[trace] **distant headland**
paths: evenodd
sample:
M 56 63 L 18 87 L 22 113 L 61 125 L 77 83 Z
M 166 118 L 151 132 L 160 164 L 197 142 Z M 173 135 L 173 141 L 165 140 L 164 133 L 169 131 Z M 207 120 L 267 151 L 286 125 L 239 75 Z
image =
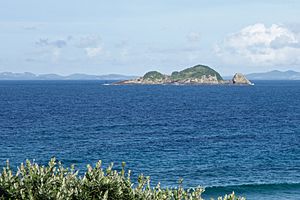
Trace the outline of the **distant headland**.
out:
M 117 81 L 131 79 L 137 78 L 139 76 L 133 76 L 117 74 L 98 75 L 94 75 L 84 74 L 78 73 L 65 76 L 60 75 L 56 74 L 43 74 L 37 75 L 33 73 L 28 72 L 20 73 L 7 72 L 3 72 L 1 73 L 0 74 L 0 80 L 113 80 Z
M 172 75 L 166 75 L 161 73 L 157 71 L 153 71 L 147 72 L 143 77 L 117 82 L 113 84 L 117 85 L 140 84 L 148 85 L 163 84 L 188 85 L 187 84 L 201 85 L 200 84 L 226 84 L 249 85 L 253 85 L 244 75 L 240 73 L 236 73 L 231 80 L 224 80 L 220 74 L 216 71 L 208 66 L 202 65 L 198 65 L 185 69 L 181 71 L 175 71 L 170 74 Z

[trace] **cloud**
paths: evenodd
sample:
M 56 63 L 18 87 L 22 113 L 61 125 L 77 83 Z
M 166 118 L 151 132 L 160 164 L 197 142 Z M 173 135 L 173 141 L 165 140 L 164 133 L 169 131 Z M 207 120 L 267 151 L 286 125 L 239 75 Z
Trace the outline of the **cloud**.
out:
M 21 27 L 25 30 L 32 31 L 33 30 L 37 30 L 43 25 L 41 24 L 31 23 L 29 24 L 25 24 Z
M 265 66 L 272 65 L 283 65 L 300 64 L 300 39 L 299 34 L 290 30 L 286 27 L 281 25 L 273 24 L 269 28 L 262 24 L 258 23 L 244 28 L 236 33 L 232 34 L 227 37 L 220 43 L 215 45 L 214 49 L 217 55 L 221 57 L 225 62 L 239 64 L 248 64 Z
M 47 39 L 49 38 L 42 39 L 44 38 L 40 38 L 35 44 L 42 47 L 52 46 L 58 48 L 62 48 L 68 45 L 67 44 L 68 39 L 64 39 L 52 40 Z
M 85 53 L 88 58 L 94 58 L 105 54 L 105 52 L 102 46 L 101 40 L 100 36 L 96 35 L 87 35 L 76 38 L 75 46 L 78 48 L 83 49 Z
M 84 48 L 85 51 L 87 56 L 90 58 L 96 57 L 102 54 L 103 53 L 103 49 L 100 47 L 95 47 L 91 48 Z
M 61 59 L 66 59 L 66 56 L 70 55 L 70 52 L 77 53 L 77 57 L 92 59 L 99 58 L 101 55 L 101 58 L 107 57 L 110 53 L 102 47 L 101 38 L 97 35 L 90 35 L 78 36 L 74 36 L 67 36 L 59 39 L 47 38 L 42 38 L 38 39 L 35 43 L 36 47 L 38 47 L 34 53 L 42 60 L 52 61 L 55 62 Z M 28 61 L 32 62 L 34 59 L 29 58 Z
M 61 59 L 62 51 L 61 51 L 62 49 L 54 47 L 48 47 L 46 48 L 42 48 L 36 49 L 33 51 L 26 54 L 27 56 L 25 59 L 26 62 L 48 62 L 50 61 L 55 63 L 59 61 Z
M 57 62 L 59 59 L 61 54 L 61 50 L 57 48 L 54 48 L 52 51 L 52 60 L 53 62 Z
M 46 62 L 50 61 L 55 63 L 59 61 L 62 57 L 62 53 L 65 53 L 66 47 L 71 45 L 72 41 L 73 40 L 71 36 L 67 36 L 66 38 L 60 39 L 59 39 L 40 38 L 35 42 L 35 46 L 38 47 L 30 53 L 29 54 L 30 57 L 24 59 L 28 62 Z M 64 51 L 61 50 L 64 49 Z
M 38 28 L 38 26 L 30 25 L 26 26 L 23 26 L 23 29 L 26 30 L 37 30 Z
M 198 42 L 201 38 L 201 37 L 200 33 L 194 32 L 190 32 L 187 36 L 187 40 L 191 42 Z
M 99 46 L 101 42 L 101 38 L 99 36 L 95 35 L 85 35 L 87 36 L 82 36 L 77 39 L 76 46 L 79 48 L 88 48 L 95 47 Z

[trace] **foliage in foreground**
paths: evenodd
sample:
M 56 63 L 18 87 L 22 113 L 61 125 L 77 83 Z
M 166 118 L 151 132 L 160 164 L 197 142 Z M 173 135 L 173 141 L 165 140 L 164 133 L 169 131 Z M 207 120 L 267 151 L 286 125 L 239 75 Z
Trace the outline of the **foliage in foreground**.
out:
M 100 160 L 93 169 L 89 164 L 87 170 L 83 176 L 79 176 L 73 165 L 71 168 L 64 168 L 60 162 L 57 162 L 53 157 L 47 166 L 40 166 L 27 160 L 25 164 L 21 164 L 15 175 L 10 168 L 9 163 L 3 170 L 0 177 L 0 199 L 20 199 L 43 200 L 86 200 L 90 199 L 117 200 L 202 200 L 201 195 L 205 190 L 201 187 L 185 190 L 180 183 L 178 188 L 170 189 L 162 189 L 159 184 L 153 188 L 150 187 L 150 178 L 140 175 L 136 186 L 131 182 L 130 175 L 131 171 L 125 172 L 125 163 L 122 164 L 122 171 L 112 170 L 112 163 L 105 171 L 101 166 Z M 243 200 L 244 198 L 235 197 L 234 193 L 220 197 L 217 200 Z

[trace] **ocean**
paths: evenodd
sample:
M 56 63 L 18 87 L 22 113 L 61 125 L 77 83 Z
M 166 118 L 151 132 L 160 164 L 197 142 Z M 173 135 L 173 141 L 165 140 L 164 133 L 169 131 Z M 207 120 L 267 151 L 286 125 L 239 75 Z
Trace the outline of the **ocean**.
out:
M 17 166 L 26 159 L 34 159 L 36 163 L 45 164 L 54 156 L 66 166 L 73 164 L 83 173 L 87 164 L 94 164 L 101 159 L 106 167 L 113 161 L 118 170 L 123 160 L 127 163 L 126 168 L 132 170 L 134 178 L 141 173 L 150 177 L 153 185 L 160 182 L 162 187 L 176 187 L 180 178 L 184 180 L 183 185 L 187 188 L 201 185 L 207 187 L 203 197 L 213 197 L 234 191 L 238 195 L 245 196 L 248 200 L 275 199 L 300 199 L 300 81 L 256 81 L 254 86 L 208 85 L 204 86 L 146 85 L 106 85 L 107 81 L 0 81 L 0 167 L 4 167 L 8 158 L 13 168 Z

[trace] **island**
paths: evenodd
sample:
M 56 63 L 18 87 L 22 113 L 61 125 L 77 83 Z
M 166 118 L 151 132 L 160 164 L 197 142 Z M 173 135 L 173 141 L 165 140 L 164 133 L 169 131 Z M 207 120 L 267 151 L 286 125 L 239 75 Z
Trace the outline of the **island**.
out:
M 134 79 L 121 81 L 114 83 L 114 85 L 123 85 L 140 84 L 149 85 L 166 84 L 183 85 L 192 84 L 196 85 L 211 84 L 224 84 L 247 85 L 253 85 L 244 75 L 240 73 L 236 73 L 231 80 L 224 80 L 220 74 L 216 71 L 208 66 L 202 65 L 198 65 L 185 69 L 181 71 L 175 71 L 170 74 L 172 75 L 166 75 L 161 73 L 157 71 L 152 71 L 148 72 L 142 77 Z

